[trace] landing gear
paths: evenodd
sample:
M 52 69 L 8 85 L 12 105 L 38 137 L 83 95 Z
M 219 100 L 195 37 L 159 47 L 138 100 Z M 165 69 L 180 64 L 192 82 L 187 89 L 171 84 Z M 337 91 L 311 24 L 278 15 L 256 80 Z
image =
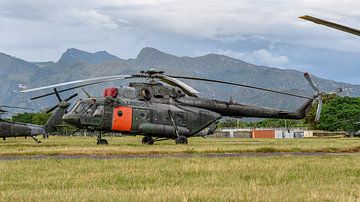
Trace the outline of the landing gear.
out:
M 98 145 L 108 145 L 108 143 L 106 139 L 98 139 L 97 142 Z
M 175 143 L 178 144 L 188 144 L 188 141 L 186 137 L 182 135 L 181 135 L 175 139 Z
M 40 143 L 42 142 L 35 137 L 36 136 L 31 136 L 32 139 L 38 143 Z
M 144 136 L 142 140 L 142 144 L 146 144 L 153 145 L 154 143 L 154 139 L 150 136 Z
M 102 139 L 101 136 L 101 131 L 100 131 L 98 136 L 97 139 L 97 144 L 100 145 L 108 145 L 108 141 L 106 139 Z

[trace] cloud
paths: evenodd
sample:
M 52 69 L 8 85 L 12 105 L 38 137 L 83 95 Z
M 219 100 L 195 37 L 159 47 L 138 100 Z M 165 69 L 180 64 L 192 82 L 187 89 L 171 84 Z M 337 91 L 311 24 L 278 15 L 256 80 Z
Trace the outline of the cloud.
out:
M 66 11 L 66 16 L 71 16 L 69 17 L 77 23 L 83 24 L 85 23 L 90 25 L 101 26 L 108 29 L 117 29 L 120 27 L 117 23 L 113 18 L 108 15 L 97 12 L 99 11 L 93 10 L 82 10 L 72 9 Z M 124 22 L 126 23 L 128 21 L 120 20 L 117 22 Z
M 201 55 L 212 53 L 216 53 L 221 55 L 225 55 L 234 58 L 240 59 L 246 62 L 258 65 L 268 66 L 275 67 L 282 67 L 290 62 L 288 57 L 282 55 L 278 55 L 266 49 L 259 49 L 249 52 L 238 52 L 230 50 L 226 50 L 206 51 L 196 51 L 196 54 L 200 56 Z
M 347 55 L 360 54 L 360 38 L 298 19 L 297 17 L 306 14 L 313 15 L 355 27 L 360 27 L 359 14 L 360 1 L 352 0 L 300 0 L 296 1 L 280 0 L 263 1 L 241 0 L 229 0 L 225 1 L 217 0 L 116 0 L 78 0 L 74 1 L 62 0 L 53 1 L 43 0 L 0 0 L 0 51 L 30 60 L 56 60 L 62 52 L 68 48 L 73 47 L 90 51 L 107 50 L 123 58 L 135 57 L 140 49 L 145 46 L 153 46 L 176 55 L 182 55 L 195 56 L 194 50 L 206 50 L 210 52 L 221 53 L 261 65 L 280 66 L 284 68 L 294 67 L 300 64 L 313 64 L 313 66 L 331 66 L 335 69 L 333 60 L 327 60 L 324 52 L 328 51 L 347 61 L 351 61 L 351 66 L 359 66 L 359 60 L 349 60 Z

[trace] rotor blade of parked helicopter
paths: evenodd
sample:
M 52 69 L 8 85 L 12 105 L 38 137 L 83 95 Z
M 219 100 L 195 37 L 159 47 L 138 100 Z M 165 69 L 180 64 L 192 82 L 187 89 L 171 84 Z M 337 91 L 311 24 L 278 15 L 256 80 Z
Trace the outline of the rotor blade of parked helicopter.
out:
M 360 30 L 350 27 L 339 24 L 325 20 L 311 16 L 307 15 L 303 16 L 300 16 L 299 18 L 319 24 L 335 29 L 346 32 L 352 34 L 360 36 Z
M 228 82 L 219 80 L 200 78 L 194 77 L 176 76 L 170 75 L 166 75 L 169 77 L 171 77 L 181 79 L 193 80 L 209 82 L 225 84 L 230 85 L 237 86 L 254 89 L 271 92 L 286 95 L 301 98 L 313 100 L 315 100 L 315 98 L 306 96 L 299 95 L 291 93 L 281 91 L 270 89 L 259 87 L 243 84 L 231 82 Z
M 126 78 L 120 78 L 110 79 L 99 81 L 89 83 L 75 86 L 68 88 L 60 90 L 58 90 L 58 93 L 64 92 L 88 86 L 102 83 L 107 82 L 118 80 L 133 78 L 134 77 L 128 77 Z M 54 92 L 50 92 L 52 93 L 49 93 L 38 96 L 30 98 L 30 100 L 34 100 L 45 97 L 56 94 Z
M 20 92 L 24 93 L 36 91 L 43 90 L 47 89 L 52 88 L 69 85 L 81 83 L 90 82 L 94 82 L 105 81 L 103 82 L 113 79 L 117 80 L 120 79 L 131 78 L 134 76 L 130 75 L 114 75 L 112 76 L 108 76 L 100 77 L 85 79 L 78 80 L 66 82 L 56 84 L 45 86 L 29 89 L 24 90 L 20 91 Z
M 84 93 L 85 93 L 88 98 L 89 98 L 93 97 L 83 88 L 81 88 Z
M 67 102 L 72 99 L 78 95 L 77 93 L 76 93 L 72 95 L 66 99 L 64 100 Z
M 20 107 L 12 106 L 4 105 L 0 105 L 0 108 L 8 108 L 21 109 L 30 110 L 34 110 L 32 108 Z
M 46 113 L 49 113 L 56 109 L 59 105 L 58 104 L 54 106 L 53 107 L 46 111 Z

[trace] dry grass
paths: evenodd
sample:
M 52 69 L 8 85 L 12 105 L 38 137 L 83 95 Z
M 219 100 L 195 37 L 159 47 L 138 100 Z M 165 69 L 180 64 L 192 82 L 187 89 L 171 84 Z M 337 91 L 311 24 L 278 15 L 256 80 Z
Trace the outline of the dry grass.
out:
M 241 200 L 249 201 L 360 201 L 360 155 L 341 157 L 280 157 L 244 158 L 189 158 L 181 159 L 171 158 L 149 159 L 117 159 L 105 160 L 87 159 L 59 160 L 55 159 L 0 161 L 0 167 L 2 173 L 0 177 L 0 201 L 237 201 Z
M 160 142 L 156 142 L 155 145 L 141 145 L 141 137 L 108 137 L 109 146 L 100 145 L 96 145 L 96 137 L 51 137 L 48 139 L 40 139 L 44 142 L 37 144 L 30 139 L 16 138 L 18 139 L 8 139 L 5 141 L 0 141 L 0 156 L 15 155 L 58 155 L 62 154 L 67 155 L 106 155 L 129 154 L 163 154 L 186 153 L 228 153 L 251 152 L 360 152 L 360 139 L 341 138 L 337 139 L 331 139 L 327 138 L 323 139 L 220 139 L 210 138 L 206 139 L 200 138 L 189 138 L 189 145 L 176 145 L 172 140 Z
M 104 159 L 58 159 L 54 158 L 29 160 L 10 160 L 0 161 L 0 201 L 240 201 L 360 201 L 360 153 L 349 156 L 328 156 L 306 157 L 292 156 L 282 157 L 208 158 L 197 157 L 191 158 L 170 158 Z M 30 140 L 25 140 L 21 138 L 7 140 L 0 143 L 0 155 L 33 155 L 82 154 L 113 155 L 117 154 L 194 153 L 254 152 L 295 151 L 311 152 L 316 151 L 358 151 L 360 146 L 360 139 L 303 139 L 279 140 L 269 139 L 265 140 L 247 139 L 210 139 L 194 138 L 190 139 L 189 145 L 175 145 L 173 141 L 158 142 L 154 145 L 141 145 L 141 137 L 128 137 L 108 138 L 110 146 L 97 146 L 95 138 L 85 137 L 52 137 L 44 140 L 42 144 L 37 144 Z

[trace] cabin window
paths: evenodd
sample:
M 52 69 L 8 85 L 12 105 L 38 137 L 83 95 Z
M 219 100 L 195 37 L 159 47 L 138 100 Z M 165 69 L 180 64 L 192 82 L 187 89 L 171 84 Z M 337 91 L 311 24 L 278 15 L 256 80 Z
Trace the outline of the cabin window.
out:
M 150 100 L 152 96 L 150 90 L 145 88 L 141 90 L 141 96 L 147 100 Z

